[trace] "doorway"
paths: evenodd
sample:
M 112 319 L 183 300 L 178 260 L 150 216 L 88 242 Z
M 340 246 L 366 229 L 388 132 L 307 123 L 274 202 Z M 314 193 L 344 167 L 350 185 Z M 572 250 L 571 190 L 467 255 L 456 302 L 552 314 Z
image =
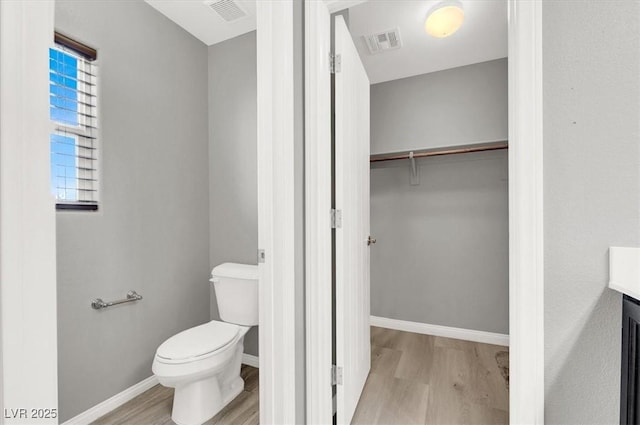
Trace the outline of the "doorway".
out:
M 50 129 L 48 102 L 48 49 L 51 45 L 54 26 L 54 1 L 43 5 L 30 2 L 4 2 L 0 5 L 2 21 L 2 138 L 0 147 L 3 177 L 0 189 L 2 200 L 0 204 L 2 244 L 2 345 L 2 408 L 32 407 L 57 410 L 58 396 L 56 330 L 55 211 L 49 188 L 49 152 L 46 147 Z M 273 304 L 261 324 L 267 333 L 272 325 L 276 335 L 267 338 L 271 343 L 260 348 L 262 366 L 271 366 L 272 375 L 264 379 L 265 396 L 262 400 L 263 423 L 296 422 L 298 400 L 304 391 L 291 391 L 288 384 L 304 382 L 304 373 L 289 366 L 304 367 L 302 346 L 302 326 L 295 315 L 302 311 L 301 294 L 295 286 L 295 273 L 288 274 L 291 262 L 284 258 L 289 254 L 295 255 L 295 245 L 284 253 L 278 250 L 287 233 L 276 231 L 272 241 L 278 248 L 267 252 L 269 264 L 276 258 L 282 259 L 267 271 L 271 277 L 275 273 L 277 289 L 261 293 Z M 261 58 L 267 61 L 276 56 L 272 51 L 281 51 L 283 39 L 294 43 L 293 2 L 259 2 L 265 4 L 257 13 L 263 29 L 270 29 L 269 37 L 276 35 L 271 48 Z M 285 123 L 284 127 L 293 126 L 295 104 L 291 92 L 276 91 L 278 108 L 267 107 L 261 111 L 276 109 L 275 114 L 263 115 L 262 124 Z M 276 64 L 261 62 L 258 74 L 263 90 L 271 87 L 272 81 L 264 75 L 284 70 L 293 75 L 293 63 L 286 62 Z M 293 183 L 293 179 L 280 173 L 273 192 L 267 192 L 262 199 L 278 198 L 271 204 L 279 207 L 284 184 Z M 295 166 L 293 158 L 276 156 L 274 169 L 285 163 L 288 171 Z M 99 335 L 93 335 L 86 343 L 104 343 Z M 90 309 L 90 300 L 81 295 L 80 304 Z M 287 228 L 291 220 L 277 221 L 281 228 Z M 273 215 L 278 220 L 282 219 L 282 210 L 277 209 Z M 271 148 L 270 138 L 262 147 Z M 282 297 L 270 297 L 277 290 Z M 265 52 L 264 38 L 259 41 Z M 296 25 L 301 24 L 300 18 L 295 18 Z M 296 36 L 297 43 L 302 43 L 302 38 Z M 283 111 L 283 103 L 290 105 Z M 58 422 L 54 415 L 50 422 Z
M 539 117 L 540 103 L 523 102 L 524 89 L 535 99 L 540 100 L 539 76 L 531 71 L 539 72 L 538 63 L 533 60 L 540 53 L 534 47 L 539 45 L 540 32 L 530 31 L 525 38 L 521 28 L 535 28 L 540 22 L 537 7 L 528 7 L 509 2 L 509 90 L 508 109 L 509 123 L 508 138 L 510 145 L 508 163 L 509 189 L 508 194 L 509 212 L 508 235 L 509 287 L 509 333 L 511 337 L 511 374 L 512 378 L 509 415 L 513 422 L 534 422 L 542 419 L 542 380 L 539 374 L 542 362 L 541 291 L 541 221 L 532 219 L 537 215 L 528 208 L 539 204 L 541 189 L 540 121 L 529 117 Z M 307 419 L 317 422 L 326 417 L 331 401 L 327 395 L 327 382 L 315 374 L 315 367 L 326 360 L 330 354 L 318 354 L 314 348 L 323 351 L 319 344 L 326 336 L 323 332 L 321 305 L 312 299 L 323 300 L 322 290 L 308 287 L 307 298 L 307 336 L 308 364 L 307 401 Z M 307 133 L 307 144 L 318 143 L 327 138 L 326 134 L 316 130 L 326 124 L 328 115 L 316 109 L 307 114 L 307 122 L 313 124 L 311 134 Z M 307 64 L 317 65 L 326 46 L 319 38 L 307 40 L 307 60 Z M 307 3 L 307 25 L 324 26 L 328 19 L 324 16 L 325 10 Z M 324 178 L 318 173 L 309 173 L 307 179 L 313 182 L 307 196 L 316 200 L 322 199 L 323 193 L 313 191 L 319 184 L 317 179 Z M 320 86 L 327 84 L 319 71 L 311 67 L 306 70 L 308 79 Z M 528 374 L 531 369 L 526 370 L 522 363 L 526 356 L 527 364 L 537 372 L 530 375 L 532 379 L 525 384 L 519 374 Z M 536 345 L 519 337 L 522 332 L 536 330 Z M 325 261 L 318 251 L 312 252 L 307 251 L 307 262 L 319 261 L 317 265 Z M 318 166 L 324 159 L 307 158 L 307 167 Z M 528 305 L 530 316 L 524 317 L 521 312 L 524 305 Z M 523 393 L 529 397 L 526 405 L 521 403 Z M 313 218 L 307 217 L 307 225 L 315 225 Z M 528 134 L 523 132 L 524 127 L 536 130 Z M 407 171 L 407 180 L 414 177 L 413 171 Z M 526 153 L 530 155 L 528 164 L 523 160 Z M 522 83 L 527 78 L 531 78 L 529 86 Z M 525 249 L 531 256 L 522 258 Z M 523 275 L 523 269 L 528 269 L 531 274 Z M 523 226 L 524 223 L 535 224 L 529 227 Z M 534 298 L 523 297 L 526 292 Z M 498 144 L 503 140 L 489 140 Z M 432 328 L 428 332 L 436 332 L 440 330 Z M 527 212 L 521 208 L 528 204 Z M 312 86 L 315 94 L 318 86 Z M 321 96 L 313 96 L 316 101 Z M 487 335 L 475 335 L 480 338 Z

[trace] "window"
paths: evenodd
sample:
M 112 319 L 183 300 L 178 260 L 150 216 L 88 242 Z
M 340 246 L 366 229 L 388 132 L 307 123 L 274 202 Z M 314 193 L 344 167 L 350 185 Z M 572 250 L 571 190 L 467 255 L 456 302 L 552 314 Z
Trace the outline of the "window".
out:
M 56 46 L 49 51 L 50 98 L 50 117 L 54 124 L 54 132 L 50 135 L 51 153 L 51 192 L 56 198 L 56 209 L 98 210 L 98 198 L 97 79 L 96 51 L 56 32 L 55 37 Z

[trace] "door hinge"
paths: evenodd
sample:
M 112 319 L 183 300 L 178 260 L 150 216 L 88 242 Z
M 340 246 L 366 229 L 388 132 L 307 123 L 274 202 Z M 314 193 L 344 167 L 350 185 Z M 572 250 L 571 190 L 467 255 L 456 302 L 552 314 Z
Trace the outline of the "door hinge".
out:
M 343 383 L 343 368 L 335 365 L 332 365 L 331 372 L 331 379 L 332 385 L 342 385 Z
M 341 56 L 339 53 L 338 55 L 330 54 L 330 70 L 332 74 L 336 73 L 341 72 Z
M 343 227 L 342 226 L 342 211 L 338 209 L 332 209 L 331 212 L 331 227 L 334 229 Z
M 258 249 L 257 254 L 257 259 L 258 263 L 264 263 L 265 261 L 265 250 L 263 249 Z

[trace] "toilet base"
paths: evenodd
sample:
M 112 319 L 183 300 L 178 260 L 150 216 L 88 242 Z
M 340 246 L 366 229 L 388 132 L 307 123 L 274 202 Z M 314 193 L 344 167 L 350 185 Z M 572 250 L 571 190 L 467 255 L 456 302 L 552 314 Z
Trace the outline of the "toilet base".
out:
M 187 385 L 176 387 L 174 395 L 172 413 L 172 420 L 178 425 L 200 425 L 213 417 L 242 392 L 244 388 L 244 382 L 242 378 L 238 376 L 222 388 L 222 394 L 217 375 L 209 378 L 187 384 Z

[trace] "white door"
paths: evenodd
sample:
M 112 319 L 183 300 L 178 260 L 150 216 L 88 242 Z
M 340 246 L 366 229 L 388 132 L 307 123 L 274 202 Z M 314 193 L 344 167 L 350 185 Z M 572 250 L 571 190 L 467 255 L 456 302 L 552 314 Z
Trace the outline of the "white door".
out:
M 341 16 L 337 16 L 335 24 L 335 52 L 337 64 L 335 80 L 335 208 L 341 211 L 341 226 L 336 229 L 336 359 L 337 365 L 342 371 L 342 382 L 337 384 L 337 424 L 349 424 L 352 418 L 370 369 L 370 285 L 368 240 L 370 227 L 369 208 L 369 81 L 345 22 Z

